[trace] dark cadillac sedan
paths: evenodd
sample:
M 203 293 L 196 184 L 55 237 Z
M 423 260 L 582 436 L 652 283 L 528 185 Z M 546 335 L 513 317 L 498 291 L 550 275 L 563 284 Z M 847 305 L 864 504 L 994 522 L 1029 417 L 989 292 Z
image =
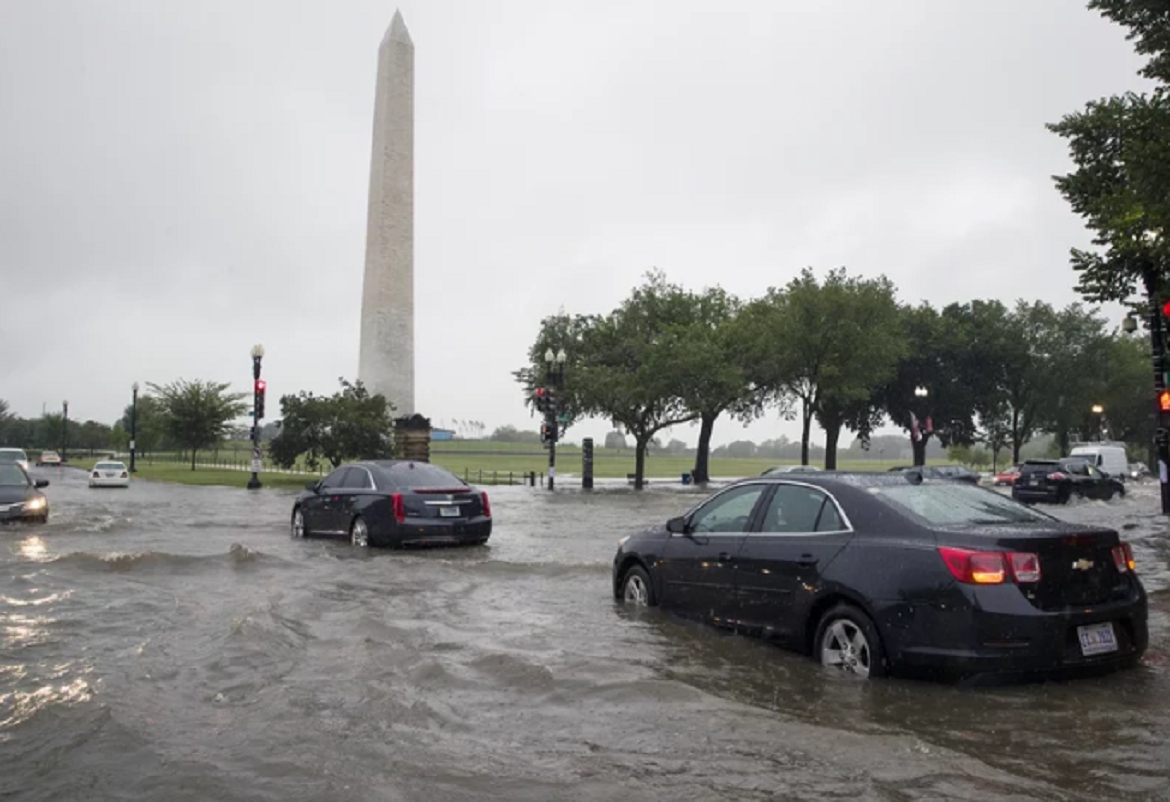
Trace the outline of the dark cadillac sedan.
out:
M 923 480 L 914 473 L 854 474 L 824 472 L 793 477 L 758 477 L 731 485 L 665 525 L 622 539 L 612 567 L 614 596 L 630 604 L 654 605 L 775 639 L 828 665 L 868 678 L 891 673 L 966 675 L 976 674 L 1067 675 L 1105 671 L 1135 665 L 1147 646 L 1147 602 L 1130 547 L 1113 530 L 1064 522 L 989 490 L 957 482 Z
M 49 485 L 49 481 L 41 479 L 35 480 L 16 462 L 0 463 L 0 522 L 22 521 L 47 522 L 49 515 L 49 502 L 40 489 Z
M 294 538 L 315 535 L 346 536 L 356 546 L 441 545 L 482 544 L 489 539 L 492 524 L 490 504 L 486 493 L 469 486 L 449 471 L 429 463 L 399 460 L 377 460 L 342 465 L 318 482 L 312 482 L 294 500 L 291 527 Z

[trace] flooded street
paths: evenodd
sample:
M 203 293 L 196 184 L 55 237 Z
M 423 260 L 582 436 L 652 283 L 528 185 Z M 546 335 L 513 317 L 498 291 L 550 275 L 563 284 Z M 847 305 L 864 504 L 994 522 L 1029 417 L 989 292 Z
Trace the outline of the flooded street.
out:
M 611 598 L 610 567 L 619 536 L 683 511 L 701 497 L 680 488 L 561 490 L 489 487 L 496 527 L 487 547 L 458 550 L 357 552 L 346 543 L 289 538 L 292 493 L 138 483 L 126 491 L 90 491 L 80 471 L 35 471 L 49 479 L 53 516 L 48 526 L 0 528 L 0 797 L 24 800 L 741 800 L 781 798 L 971 799 L 1170 798 L 1170 537 L 1154 484 L 1132 486 L 1126 499 L 1050 509 L 1062 518 L 1108 524 L 1134 544 L 1140 574 L 1151 596 L 1150 646 L 1144 666 L 1101 679 L 993 688 L 969 688 L 899 680 L 864 682 L 820 669 L 811 659 L 651 610 L 626 611 Z

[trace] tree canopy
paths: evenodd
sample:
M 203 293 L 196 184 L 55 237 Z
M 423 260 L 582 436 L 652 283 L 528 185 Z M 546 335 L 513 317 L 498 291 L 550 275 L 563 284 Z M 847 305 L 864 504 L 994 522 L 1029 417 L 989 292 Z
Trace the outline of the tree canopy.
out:
M 195 471 L 196 451 L 214 446 L 229 432 L 231 423 L 247 411 L 246 394 L 229 392 L 230 384 L 199 380 L 189 381 L 180 379 L 166 385 L 148 384 L 154 392 L 163 415 L 165 432 L 176 445 L 190 450 L 191 469 Z
M 280 400 L 282 415 L 278 434 L 269 444 L 269 453 L 274 462 L 287 469 L 293 467 L 302 454 L 308 468 L 317 469 L 324 458 L 335 468 L 347 460 L 387 458 L 393 454 L 393 405 L 381 394 L 371 395 L 360 381 L 351 383 L 342 378 L 340 391 L 329 397 L 319 396 L 303 391 L 295 395 L 283 395 Z

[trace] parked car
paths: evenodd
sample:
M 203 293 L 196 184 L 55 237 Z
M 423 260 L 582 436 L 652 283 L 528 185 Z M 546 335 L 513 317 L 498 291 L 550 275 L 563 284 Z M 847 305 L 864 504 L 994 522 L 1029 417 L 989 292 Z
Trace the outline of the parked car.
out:
M 1073 497 L 1107 500 L 1125 495 L 1125 486 L 1119 479 L 1105 474 L 1082 459 L 1065 458 L 1060 460 L 1038 459 L 1025 461 L 1021 466 L 1020 476 L 1013 485 L 1012 498 L 1027 503 L 1043 502 L 1065 504 Z
M 889 470 L 893 472 L 915 473 L 926 479 L 963 482 L 974 484 L 979 484 L 980 474 L 962 466 L 952 465 L 945 465 L 941 466 L 897 466 Z
M 60 465 L 62 462 L 60 455 L 55 451 L 43 451 L 38 458 L 37 463 L 38 466 L 49 466 Z
M 746 632 L 760 634 L 813 657 L 826 666 L 871 678 L 891 673 L 1067 675 L 1113 670 L 1134 665 L 1147 647 L 1147 600 L 1129 547 L 1114 530 L 1062 521 L 988 489 L 955 482 L 923 481 L 912 473 L 857 474 L 826 472 L 798 477 L 758 477 L 731 484 L 684 514 L 645 531 L 621 539 L 611 568 L 614 598 L 631 605 L 654 605 Z
M 130 484 L 130 476 L 126 465 L 119 461 L 100 461 L 94 465 L 89 477 L 88 484 L 90 488 L 107 487 L 115 487 L 128 488 Z
M 810 465 L 787 465 L 783 466 L 776 466 L 766 469 L 761 475 L 767 475 L 791 473 L 798 473 L 821 472 L 820 468 Z
M 1013 485 L 1020 475 L 1020 466 L 1012 466 L 994 475 L 992 483 L 996 486 L 1008 486 Z
M 294 538 L 315 535 L 347 536 L 355 546 L 384 546 L 482 544 L 490 537 L 492 522 L 490 503 L 486 492 L 473 488 L 442 467 L 428 463 L 399 460 L 361 461 L 341 466 L 319 481 L 309 483 L 293 504 L 291 527 Z
M 15 463 L 25 471 L 30 469 L 28 454 L 22 449 L 16 448 L 0 448 L 0 464 L 11 464 Z
M 49 486 L 49 481 L 42 479 L 34 480 L 23 467 L 14 462 L 2 462 L 0 466 L 0 522 L 24 521 L 47 522 L 49 515 L 49 501 L 40 489 Z
M 1140 480 L 1148 477 L 1151 475 L 1147 466 L 1142 462 L 1128 464 L 1128 478 L 1135 480 Z

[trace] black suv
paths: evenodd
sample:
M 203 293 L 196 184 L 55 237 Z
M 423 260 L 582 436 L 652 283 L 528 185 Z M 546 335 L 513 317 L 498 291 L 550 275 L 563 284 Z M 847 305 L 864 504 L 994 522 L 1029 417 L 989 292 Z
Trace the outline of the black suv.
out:
M 1103 473 L 1094 466 L 1081 459 L 1040 460 L 1034 459 L 1024 462 L 1020 467 L 1020 474 L 1012 488 L 1012 498 L 1025 503 L 1044 502 L 1064 504 L 1074 495 L 1079 497 L 1108 500 L 1116 495 L 1124 497 L 1125 489 L 1121 481 Z

